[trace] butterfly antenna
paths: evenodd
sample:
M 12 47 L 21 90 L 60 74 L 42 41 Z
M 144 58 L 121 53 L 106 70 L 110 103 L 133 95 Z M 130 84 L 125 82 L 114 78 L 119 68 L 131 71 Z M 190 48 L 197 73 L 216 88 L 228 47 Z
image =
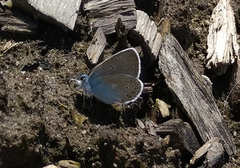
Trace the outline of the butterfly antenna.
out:
M 231 89 L 228 95 L 227 96 L 227 97 L 224 102 L 224 108 L 226 108 L 228 99 L 230 95 L 234 89 L 240 82 L 240 80 L 238 81 L 237 81 Z
M 67 78 L 68 83 L 68 87 L 69 86 L 72 91 L 73 89 L 71 85 L 71 82 L 69 81 L 72 81 L 71 78 Z

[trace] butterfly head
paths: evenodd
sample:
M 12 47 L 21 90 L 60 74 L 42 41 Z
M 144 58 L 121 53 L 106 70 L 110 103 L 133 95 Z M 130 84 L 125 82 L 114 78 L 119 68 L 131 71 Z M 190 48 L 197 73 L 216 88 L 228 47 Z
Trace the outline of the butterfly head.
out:
M 90 89 L 87 83 L 88 75 L 86 74 L 79 74 L 77 78 L 78 79 L 70 79 L 74 81 L 75 81 L 77 86 L 78 86 L 77 89 L 78 90 L 82 90 L 84 94 L 90 94 Z
M 79 81 L 85 81 L 88 76 L 87 74 L 79 74 L 76 80 Z
M 78 87 L 78 89 L 82 89 L 82 88 L 84 84 L 84 81 L 85 83 L 88 76 L 87 74 L 79 74 L 77 78 L 77 79 L 74 80 L 76 83 Z

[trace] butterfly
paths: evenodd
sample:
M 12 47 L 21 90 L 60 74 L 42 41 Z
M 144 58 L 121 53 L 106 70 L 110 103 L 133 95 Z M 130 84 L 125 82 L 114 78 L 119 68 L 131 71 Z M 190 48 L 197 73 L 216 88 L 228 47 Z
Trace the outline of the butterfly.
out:
M 143 83 L 139 78 L 141 71 L 141 67 L 140 58 L 137 52 L 134 48 L 127 48 L 115 54 L 98 65 L 94 68 L 92 70 L 89 75 L 85 74 L 80 74 L 75 81 L 79 89 L 83 90 L 83 95 L 94 96 L 99 100 L 107 104 L 127 104 L 134 101 L 141 95 L 143 88 Z

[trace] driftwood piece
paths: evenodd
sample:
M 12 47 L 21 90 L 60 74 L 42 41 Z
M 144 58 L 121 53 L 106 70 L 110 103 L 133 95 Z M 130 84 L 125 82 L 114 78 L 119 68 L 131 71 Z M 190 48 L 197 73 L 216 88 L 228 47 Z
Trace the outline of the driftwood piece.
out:
M 95 64 L 98 62 L 99 58 L 101 55 L 107 43 L 106 40 L 106 38 L 100 26 L 96 32 L 92 40 L 90 45 L 87 50 L 88 61 L 89 59 L 90 63 Z
M 208 48 L 207 62 L 206 66 L 208 69 L 212 68 L 216 73 L 217 75 L 221 75 L 225 73 L 229 65 L 234 63 L 237 59 L 238 55 L 239 46 L 237 42 L 237 37 L 234 13 L 230 4 L 230 0 L 220 0 L 217 5 L 214 9 L 211 17 L 211 21 L 209 29 L 208 40 L 207 42 Z
M 13 6 L 19 7 L 31 13 L 35 18 L 44 20 L 45 21 L 56 24 L 62 28 L 65 29 L 69 28 L 69 29 L 73 30 L 74 28 L 78 13 L 81 4 L 81 0 L 70 0 L 66 1 L 58 0 L 51 1 L 45 0 L 12 0 L 13 4 Z
M 195 152 L 200 146 L 196 137 L 191 127 L 188 123 L 184 122 L 180 119 L 172 119 L 162 124 L 158 125 L 158 127 L 156 130 L 156 134 L 162 136 L 170 135 L 170 145 L 173 146 L 173 147 L 181 150 L 191 152 L 189 153 L 194 154 Z
M 190 167 L 206 168 L 204 167 L 211 168 L 222 167 L 222 166 L 224 162 L 224 151 L 225 153 L 223 146 L 222 141 L 220 138 L 214 137 L 208 141 L 200 148 L 195 152 L 194 156 L 190 161 Z M 201 162 L 203 163 L 198 163 Z M 202 166 L 199 166 L 200 165 Z
M 161 46 L 162 41 L 162 37 L 160 33 L 157 32 L 157 27 L 154 21 L 150 20 L 149 16 L 144 12 L 139 10 L 136 11 L 137 15 L 137 23 L 136 27 L 132 32 L 138 36 L 140 36 L 139 39 L 144 42 L 144 44 L 143 46 L 151 57 L 152 60 L 156 60 L 158 56 Z
M 165 38 L 160 52 L 159 59 L 159 68 L 163 74 L 166 82 L 171 91 L 174 93 L 179 101 L 180 105 L 188 116 L 198 131 L 203 141 L 205 142 L 214 137 L 220 137 L 224 142 L 224 146 L 229 155 L 230 155 L 236 152 L 236 148 L 234 144 L 230 133 L 225 123 L 215 102 L 215 100 L 210 89 L 207 85 L 207 83 L 202 77 L 197 70 L 193 65 L 191 61 L 178 42 L 172 34 L 168 34 Z
M 9 12 L 5 11 L 0 11 L 0 19 L 1 31 L 7 32 L 11 32 L 23 34 L 33 34 L 37 31 L 36 30 L 38 27 L 37 23 L 35 23 L 32 19 L 25 15 L 17 11 Z
M 85 11 L 89 11 L 89 15 L 90 23 L 93 29 L 98 29 L 96 28 L 102 27 L 103 32 L 107 35 L 115 32 L 115 26 L 118 20 L 120 17 L 122 22 L 125 26 L 125 30 L 129 30 L 135 27 L 137 22 L 135 6 L 134 0 L 126 0 L 122 1 L 116 0 L 92 0 L 85 4 L 84 5 L 84 9 Z

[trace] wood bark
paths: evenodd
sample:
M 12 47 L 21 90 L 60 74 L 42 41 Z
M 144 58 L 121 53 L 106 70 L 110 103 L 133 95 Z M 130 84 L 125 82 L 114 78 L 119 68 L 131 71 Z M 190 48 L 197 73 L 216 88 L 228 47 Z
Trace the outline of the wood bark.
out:
M 165 135 L 170 135 L 170 145 L 178 149 L 189 152 L 192 154 L 196 153 L 195 152 L 200 146 L 196 137 L 191 127 L 188 123 L 184 122 L 180 119 L 172 119 L 162 124 L 158 125 L 158 127 L 156 130 L 156 134 L 158 135 L 167 136 Z
M 153 61 L 157 59 L 161 46 L 162 41 L 162 37 L 160 33 L 157 32 L 157 27 L 154 21 L 152 21 L 146 13 L 142 11 L 138 10 L 137 11 L 137 23 L 136 27 L 132 32 L 137 35 L 141 42 L 142 40 L 144 45 L 141 46 L 148 52 L 148 53 Z
M 121 0 L 123 1 L 115 0 L 93 0 L 86 3 L 84 5 L 84 10 L 89 12 L 90 25 L 91 25 L 93 29 L 97 29 L 97 28 L 101 27 L 103 31 L 106 35 L 111 34 L 115 32 L 115 25 L 120 17 L 122 22 L 125 26 L 125 30 L 129 30 L 135 27 L 137 22 L 136 16 L 136 12 L 134 0 Z
M 236 148 L 234 144 L 230 133 L 224 121 L 216 104 L 210 88 L 194 66 L 187 54 L 183 50 L 178 42 L 172 34 L 168 34 L 165 38 L 164 42 L 160 51 L 159 60 L 159 68 L 163 74 L 165 78 L 166 83 L 177 99 L 184 112 L 186 113 L 198 131 L 203 141 L 205 142 L 214 137 L 218 137 L 224 141 L 224 146 L 226 150 L 229 155 L 236 153 Z
M 32 19 L 25 15 L 17 11 L 9 12 L 5 11 L 1 11 L 0 14 L 0 19 L 1 31 L 18 33 L 23 34 L 32 34 L 36 33 L 36 29 L 38 28 L 38 24 L 33 21 Z

